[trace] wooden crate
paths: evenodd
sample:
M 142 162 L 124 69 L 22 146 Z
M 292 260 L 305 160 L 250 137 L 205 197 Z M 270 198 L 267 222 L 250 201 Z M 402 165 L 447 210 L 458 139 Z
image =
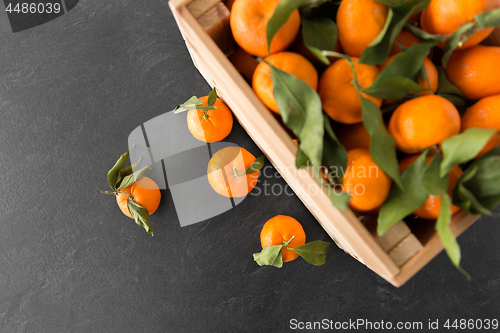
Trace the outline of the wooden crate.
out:
M 338 246 L 395 286 L 401 286 L 439 253 L 444 249 L 434 229 L 434 221 L 418 220 L 408 223 L 400 222 L 393 226 L 382 238 L 376 235 L 376 218 L 357 216 L 350 210 L 340 211 L 333 206 L 326 193 L 322 191 L 314 178 L 310 169 L 296 170 L 295 165 L 295 158 L 297 147 L 285 130 L 258 98 L 251 88 L 226 57 L 236 49 L 229 27 L 229 11 L 222 0 L 170 0 L 169 5 L 195 65 L 210 85 L 216 88 L 221 98 L 230 107 L 238 121 L 279 172 L 296 194 Z M 478 217 L 460 211 L 452 219 L 452 231 L 457 236 L 467 229 Z

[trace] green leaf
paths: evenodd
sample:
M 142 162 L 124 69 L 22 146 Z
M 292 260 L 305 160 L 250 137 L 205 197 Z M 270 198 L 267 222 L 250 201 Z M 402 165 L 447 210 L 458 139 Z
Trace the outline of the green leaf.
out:
M 244 174 L 245 175 L 251 174 L 260 170 L 264 165 L 265 155 L 261 155 L 248 167 Z
M 469 161 L 478 155 L 478 154 L 490 139 L 497 131 L 492 129 L 470 128 L 465 131 L 457 135 L 455 135 L 445 140 L 442 144 L 442 149 L 444 156 L 443 162 L 441 164 L 441 176 L 447 175 L 448 171 L 456 165 Z
M 440 167 L 442 160 L 441 154 L 438 153 L 433 156 L 429 164 L 427 165 L 427 169 L 422 180 L 422 184 L 427 191 L 428 192 L 433 195 L 436 196 L 446 191 L 448 186 L 448 174 L 441 178 L 440 171 Z
M 131 165 L 128 165 L 128 166 L 121 169 L 120 168 L 119 174 L 120 172 L 120 177 L 122 178 L 128 175 L 134 171 L 132 170 L 135 170 L 139 164 L 142 158 L 141 156 L 138 161 L 135 163 Z
M 306 154 L 302 152 L 300 148 L 297 150 L 296 159 L 296 168 L 298 169 L 309 166 L 309 160 Z
M 187 111 L 191 109 L 197 109 L 204 110 L 204 111 L 216 109 L 216 107 L 212 106 L 204 106 L 204 103 L 199 99 L 195 96 L 192 96 L 189 100 L 184 103 L 179 105 L 174 109 L 174 113 L 176 114 Z
M 499 26 L 500 24 L 500 8 L 496 9 L 478 14 L 475 17 L 475 19 L 480 30 L 488 27 Z
M 330 65 L 330 60 L 321 52 L 324 50 L 334 50 L 337 41 L 338 31 L 335 23 L 330 17 L 319 17 L 321 18 L 309 19 L 302 19 L 302 29 L 303 41 L 306 47 L 325 65 Z
M 110 187 L 114 190 L 116 189 L 116 185 L 119 180 L 118 178 L 120 174 L 119 172 L 124 166 L 127 160 L 129 155 L 129 151 L 128 151 L 123 154 L 120 157 L 112 168 L 108 171 L 107 178 L 108 183 Z
M 266 27 L 266 33 L 268 49 L 268 53 L 270 54 L 270 47 L 272 40 L 274 36 L 286 22 L 294 10 L 297 9 L 304 4 L 308 0 L 282 0 L 278 5 L 275 10 L 272 16 L 269 20 Z
M 457 87 L 450 82 L 446 76 L 444 68 L 441 67 L 437 67 L 438 75 L 438 88 L 436 94 L 443 97 L 447 99 L 451 102 L 457 107 L 464 106 L 466 105 L 467 100 L 463 92 Z
M 345 211 L 348 207 L 350 196 L 348 193 L 340 191 L 337 187 L 339 187 L 337 185 L 333 187 L 329 185 L 326 184 L 322 186 L 326 191 L 330 199 L 330 200 L 335 207 L 341 211 Z
M 360 95 L 362 108 L 363 123 L 371 138 L 370 152 L 374 160 L 377 164 L 400 188 L 404 188 L 399 172 L 399 168 L 396 154 L 395 139 L 388 133 L 383 120 L 381 110 L 371 101 L 365 98 Z
M 379 80 L 378 85 L 373 85 L 368 88 L 363 90 L 365 93 L 378 98 L 385 99 L 399 99 L 403 98 L 412 93 L 417 93 L 426 89 L 422 87 L 417 83 L 410 78 L 400 77 L 391 77 L 383 80 Z
M 429 4 L 430 0 L 412 0 L 405 2 L 399 3 L 389 8 L 389 12 L 387 18 L 386 23 L 383 29 L 361 56 L 360 61 L 362 63 L 377 65 L 382 63 L 386 60 L 390 53 L 390 50 L 395 40 L 405 25 L 410 16 L 423 10 Z
M 274 266 L 280 268 L 283 266 L 282 255 L 281 253 L 282 245 L 274 245 L 263 248 L 261 252 L 253 254 L 254 261 L 256 261 L 259 266 L 268 265 Z
M 466 272 L 460 267 L 460 263 L 461 257 L 460 248 L 452 231 L 451 232 L 450 224 L 452 215 L 451 206 L 451 202 L 450 198 L 446 192 L 442 194 L 442 200 L 441 205 L 440 214 L 436 222 L 436 227 L 437 233 L 450 259 L 459 271 L 463 274 L 470 279 L 470 275 Z
M 423 66 L 423 62 L 431 48 L 435 46 L 437 42 L 427 42 L 425 43 L 415 43 L 408 49 L 402 53 L 395 56 L 387 66 L 382 71 L 370 87 L 363 90 L 367 94 L 384 99 L 398 99 L 406 97 L 409 93 L 416 93 L 425 89 L 412 79 L 420 70 Z
M 458 46 L 459 42 L 464 42 L 468 36 L 472 33 L 472 29 L 476 23 L 473 22 L 468 22 L 463 25 L 459 28 L 451 35 L 446 44 L 444 48 L 444 54 L 442 58 L 442 64 L 445 69 L 446 65 L 450 57 L 453 52 Z
M 324 264 L 326 260 L 326 253 L 330 247 L 330 243 L 322 241 L 314 241 L 305 244 L 301 246 L 293 248 L 289 248 L 299 254 L 301 257 L 309 263 L 314 265 L 319 266 Z
M 293 236 L 287 241 L 283 241 L 281 245 L 272 245 L 264 248 L 260 253 L 256 253 L 253 255 L 254 259 L 260 266 L 265 265 L 271 265 L 280 268 L 283 266 L 282 255 L 281 249 L 286 246 L 292 241 L 295 236 Z
M 421 183 L 427 169 L 426 164 L 426 158 L 428 151 L 425 151 L 416 161 L 401 173 L 401 180 L 405 189 L 403 192 L 399 186 L 392 185 L 389 195 L 382 206 L 378 218 L 377 233 L 381 236 L 395 224 L 412 213 L 423 205 L 427 198 L 429 193 Z
M 500 155 L 494 155 L 500 153 L 500 146 L 491 152 L 492 154 L 486 154 L 476 161 L 471 164 L 464 172 L 458 182 L 454 192 L 453 203 L 473 214 L 491 214 L 491 210 L 500 203 Z
M 132 174 L 128 175 L 122 180 L 118 189 L 119 190 L 120 190 L 129 186 L 130 186 L 138 180 L 143 177 L 144 177 L 146 172 L 152 170 L 151 166 L 147 166 L 137 171 Z
M 405 27 L 408 30 L 415 36 L 425 42 L 434 42 L 439 43 L 447 39 L 447 35 L 437 35 L 428 33 L 414 25 L 409 23 L 407 23 Z
M 217 97 L 218 97 L 217 94 L 215 86 L 210 93 L 209 93 L 207 101 L 207 106 L 213 106 L 216 101 Z
M 331 126 L 328 116 L 324 115 L 324 119 L 325 131 L 323 145 L 323 158 L 322 160 L 330 172 L 335 172 L 340 182 L 342 181 L 343 173 L 338 170 L 346 170 L 347 164 L 347 153 L 345 148 L 340 142 L 336 136 Z
M 273 90 L 282 119 L 289 129 L 291 129 L 298 138 L 300 142 L 300 148 L 310 161 L 313 166 L 320 166 L 323 153 L 323 140 L 324 130 L 322 106 L 320 98 L 316 91 L 310 87 L 307 83 L 290 74 L 280 70 L 271 65 L 271 73 L 273 84 Z
M 153 231 L 150 225 L 149 218 L 149 212 L 144 208 L 136 203 L 132 201 L 127 197 L 127 206 L 130 213 L 134 219 L 136 223 L 137 224 L 145 229 L 148 234 L 154 235 Z

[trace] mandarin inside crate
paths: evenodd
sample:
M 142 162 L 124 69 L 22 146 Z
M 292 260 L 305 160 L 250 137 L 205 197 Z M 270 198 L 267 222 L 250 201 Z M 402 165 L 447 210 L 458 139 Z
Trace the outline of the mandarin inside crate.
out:
M 328 196 L 315 180 L 311 169 L 296 170 L 295 165 L 295 156 L 298 148 L 287 132 L 258 98 L 248 84 L 227 58 L 237 47 L 232 37 L 229 25 L 230 12 L 222 0 L 170 0 L 169 5 L 195 65 L 210 85 L 216 88 L 220 97 L 231 109 L 239 122 L 257 145 L 264 153 L 308 209 L 338 246 L 395 286 L 401 286 L 444 249 L 434 229 L 434 221 L 416 219 L 407 223 L 400 221 L 380 237 L 376 233 L 376 217 L 357 216 L 350 210 L 340 211 L 333 206 Z M 480 217 L 461 211 L 453 216 L 451 229 L 457 237 Z M 500 30 L 496 29 L 485 43 L 492 45 L 500 45 Z

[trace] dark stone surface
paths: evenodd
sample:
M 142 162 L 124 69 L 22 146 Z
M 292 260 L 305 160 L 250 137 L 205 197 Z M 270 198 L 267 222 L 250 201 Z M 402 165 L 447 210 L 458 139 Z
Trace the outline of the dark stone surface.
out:
M 252 260 L 252 253 L 260 251 L 259 232 L 265 221 L 276 214 L 292 215 L 302 223 L 309 240 L 328 240 L 328 236 L 295 196 L 250 196 L 234 209 L 204 222 L 181 228 L 168 191 L 164 191 L 160 209 L 151 217 L 156 236 L 152 238 L 120 212 L 113 198 L 98 192 L 107 188 L 105 175 L 118 156 L 127 149 L 127 136 L 134 128 L 194 95 L 205 95 L 209 88 L 190 60 L 187 50 L 165 1 L 108 1 L 82 0 L 73 10 L 49 23 L 13 34 L 4 11 L 0 15 L 0 185 L 0 332 L 280 332 L 289 330 L 289 319 L 346 321 L 362 318 L 374 321 L 422 321 L 426 328 L 428 320 L 499 318 L 500 296 L 499 218 L 482 218 L 459 239 L 463 254 L 463 266 L 474 278 L 468 282 L 458 273 L 443 252 L 402 288 L 396 289 L 338 248 L 332 246 L 324 266 L 313 267 L 298 259 L 280 269 L 257 266 Z M 240 126 L 236 125 L 228 140 L 259 154 L 258 150 Z M 275 176 L 266 179 L 268 185 L 285 183 Z

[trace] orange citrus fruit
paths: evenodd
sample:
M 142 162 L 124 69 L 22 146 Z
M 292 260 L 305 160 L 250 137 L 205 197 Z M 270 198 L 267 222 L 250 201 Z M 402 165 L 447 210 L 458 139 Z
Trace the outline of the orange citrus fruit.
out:
M 490 6 L 487 0 L 431 0 L 427 8 L 422 11 L 420 22 L 423 30 L 429 33 L 445 35 L 453 33 L 465 23 L 474 21 L 474 16 L 490 9 Z M 460 48 L 464 49 L 478 44 L 483 40 L 490 35 L 494 28 L 490 27 L 478 31 L 469 36 Z M 445 42 L 438 44 L 443 47 Z
M 467 49 L 453 52 L 446 66 L 446 75 L 448 80 L 462 90 L 468 100 L 475 100 L 494 95 L 500 94 L 500 75 L 497 75 L 500 62 L 500 47 L 478 45 Z
M 415 216 L 426 219 L 437 219 L 440 213 L 441 205 L 442 200 L 440 196 L 429 195 L 424 204 L 413 213 Z M 447 192 L 452 199 L 453 197 L 453 192 L 460 177 L 462 176 L 463 172 L 458 166 L 454 166 L 449 172 L 449 182 Z M 420 154 L 414 154 L 407 157 L 400 161 L 399 166 L 401 172 L 403 171 L 416 161 Z M 461 209 L 457 206 L 453 205 L 451 209 L 453 214 L 457 213 Z M 434 154 L 429 154 L 426 159 L 427 165 L 431 160 Z
M 317 89 L 318 81 L 318 75 L 316 70 L 312 64 L 307 59 L 301 55 L 293 52 L 281 52 L 272 55 L 270 58 L 268 57 L 258 65 L 254 73 L 253 80 L 253 88 L 259 98 L 269 109 L 278 114 L 279 114 L 279 110 L 277 104 L 273 91 L 273 84 L 271 74 L 271 68 L 266 62 L 272 63 L 275 67 L 296 77 L 304 81 L 315 90 Z
M 228 107 L 227 107 L 218 97 L 213 105 L 217 108 L 213 110 L 207 110 L 205 114 L 201 109 L 190 109 L 187 114 L 187 122 L 189 130 L 196 139 L 206 142 L 215 142 L 223 140 L 231 132 L 233 124 L 233 119 L 232 114 Z M 203 106 L 207 106 L 208 96 L 198 98 L 203 102 Z
M 441 143 L 449 137 L 459 133 L 461 124 L 459 113 L 453 104 L 444 98 L 436 95 L 426 95 L 405 102 L 396 108 L 389 121 L 388 131 L 394 138 L 398 149 L 409 154 L 415 153 L 422 149 Z
M 291 217 L 282 215 L 279 215 L 272 218 L 265 223 L 260 234 L 261 244 L 263 248 L 274 245 L 280 245 L 285 241 L 289 241 L 293 236 L 293 238 L 287 246 L 289 248 L 295 248 L 304 245 L 306 240 L 306 235 L 300 223 L 295 219 Z M 283 263 L 296 259 L 299 255 L 295 251 L 284 248 L 281 249 Z
M 274 13 L 277 6 L 281 0 L 236 0 L 232 6 L 230 18 L 230 25 L 234 38 L 240 47 L 252 55 L 257 56 L 264 57 L 268 55 L 266 31 L 267 23 Z M 275 35 L 271 43 L 270 50 L 271 54 L 283 51 L 293 42 L 299 30 L 300 24 L 300 15 L 298 10 L 294 10 L 286 22 Z
M 338 37 L 342 48 L 346 54 L 356 57 L 360 57 L 363 52 L 378 35 L 382 31 L 385 24 L 388 13 L 388 6 L 382 4 L 374 0 L 343 0 L 338 8 L 337 15 Z
M 244 148 L 236 147 L 226 147 L 216 152 L 210 160 L 207 169 L 207 174 L 209 183 L 214 190 L 219 194 L 228 197 L 244 197 L 254 188 L 257 183 L 259 171 L 245 175 L 245 172 L 248 168 L 255 160 L 256 158 Z
M 157 209 L 159 205 L 161 197 L 161 194 L 158 186 L 152 179 L 147 177 L 141 178 L 131 185 L 119 191 L 124 192 L 131 196 L 131 200 L 144 208 L 148 211 L 150 215 L 154 213 Z M 127 195 L 120 193 L 116 195 L 117 203 L 122 213 L 129 217 L 129 218 L 133 218 L 129 211 L 127 204 Z
M 251 55 L 241 48 L 238 48 L 233 54 L 229 56 L 229 59 L 235 67 L 243 76 L 247 82 L 251 83 L 253 76 L 255 70 L 259 63 L 256 58 Z
M 362 121 L 361 100 L 355 87 L 352 82 L 354 78 L 351 68 L 346 59 L 339 59 L 327 68 L 319 80 L 318 91 L 324 111 L 334 120 L 342 123 L 349 124 L 357 123 Z M 376 66 L 363 64 L 356 64 L 359 59 L 354 57 L 350 59 L 355 63 L 354 67 L 360 88 L 368 88 L 375 80 L 379 73 L 379 69 Z M 370 100 L 379 107 L 383 104 L 381 99 L 362 93 L 362 96 Z
M 347 154 L 348 159 L 347 168 L 342 180 L 343 190 L 351 195 L 349 204 L 352 209 L 359 212 L 364 212 L 371 211 L 380 207 L 387 197 L 389 193 L 392 181 L 376 163 L 373 159 L 368 150 L 359 148 L 348 151 Z
M 369 134 L 366 130 L 362 122 L 354 124 L 348 125 L 344 125 L 338 130 L 337 135 L 339 140 L 346 150 L 351 150 L 357 148 L 370 149 L 371 138 Z
M 463 114 L 461 123 L 462 127 L 462 131 L 472 127 L 494 129 L 500 132 L 500 95 L 493 96 L 487 97 L 480 100 L 472 106 Z M 480 157 L 492 149 L 500 145 L 500 134 L 496 132 L 493 136 L 477 156 Z

